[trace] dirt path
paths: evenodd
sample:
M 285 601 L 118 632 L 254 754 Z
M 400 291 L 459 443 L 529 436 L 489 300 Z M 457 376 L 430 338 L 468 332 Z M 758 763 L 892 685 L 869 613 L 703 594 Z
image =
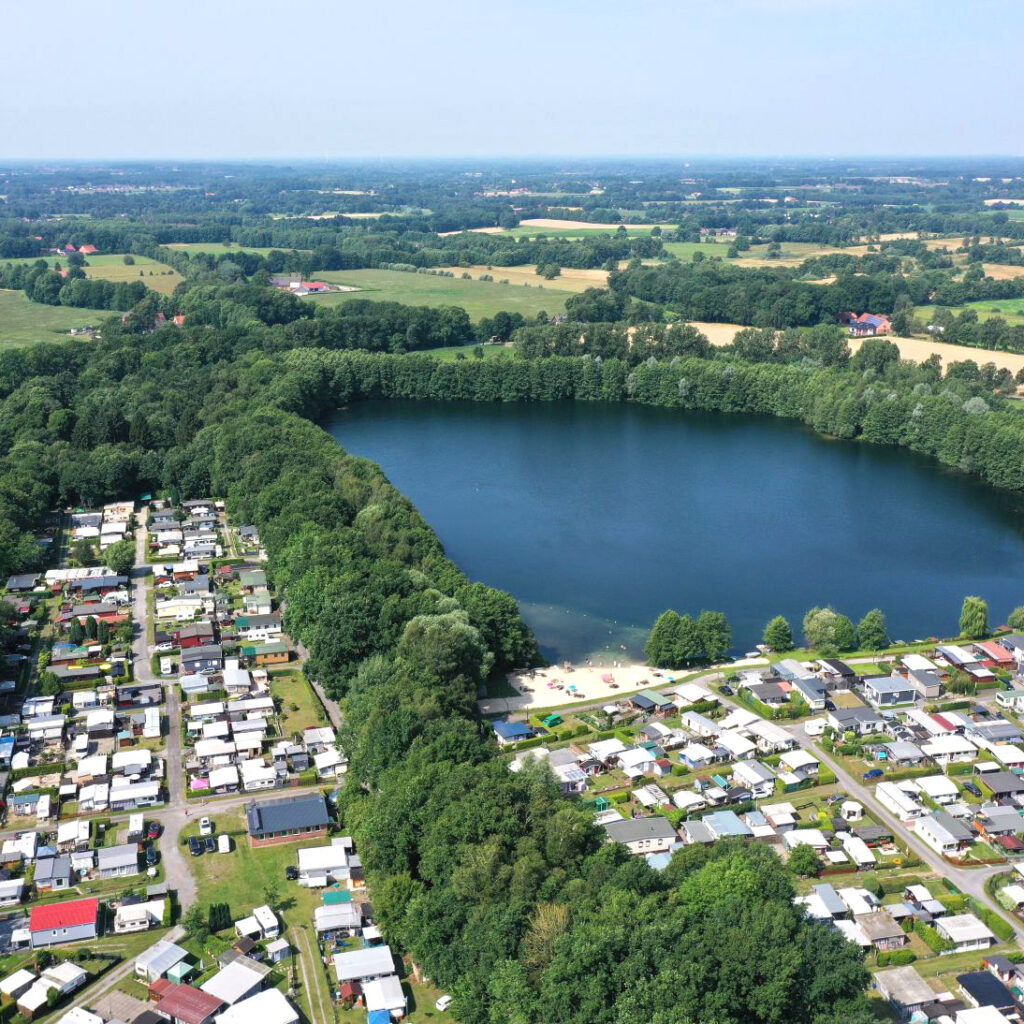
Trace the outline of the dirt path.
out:
M 326 1024 L 333 1019 L 332 1006 L 329 992 L 324 992 L 325 981 L 317 950 L 311 939 L 305 926 L 295 929 L 293 933 L 300 956 L 300 968 L 308 998 L 312 1020 L 317 1024 Z M 310 982 L 310 972 L 312 972 L 313 983 Z

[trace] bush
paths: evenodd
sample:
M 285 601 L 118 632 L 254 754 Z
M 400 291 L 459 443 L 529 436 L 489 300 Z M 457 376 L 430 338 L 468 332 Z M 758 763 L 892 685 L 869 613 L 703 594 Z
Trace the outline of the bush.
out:
M 623 804 L 629 800 L 630 794 L 625 791 L 614 792 L 609 798 L 611 804 Z
M 914 931 L 925 943 L 931 951 L 938 954 L 949 950 L 953 948 L 953 943 L 950 941 L 941 937 L 936 930 L 920 921 L 916 921 L 914 927 Z
M 970 763 L 952 763 L 947 766 L 946 771 L 947 775 L 952 776 L 961 776 L 971 774 L 974 766 Z
M 584 724 L 580 724 L 573 731 L 573 737 L 581 737 L 586 735 L 590 730 L 588 726 Z
M 835 774 L 831 769 L 824 765 L 820 766 L 818 776 L 818 785 L 826 785 L 833 784 L 837 781 Z
M 671 774 L 676 777 L 681 777 L 689 774 L 689 768 L 682 764 L 672 764 Z
M 908 965 L 916 961 L 917 957 L 913 951 L 909 950 L 896 950 L 892 951 L 882 951 L 877 954 L 877 964 L 879 967 Z

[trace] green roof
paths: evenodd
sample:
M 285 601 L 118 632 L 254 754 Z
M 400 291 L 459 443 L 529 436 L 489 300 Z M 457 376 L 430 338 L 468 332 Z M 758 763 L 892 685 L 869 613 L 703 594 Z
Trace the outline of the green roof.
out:
M 245 656 L 252 657 L 262 654 L 285 653 L 291 651 L 291 646 L 284 642 L 273 642 L 260 645 L 246 645 L 241 647 L 241 651 Z
M 646 689 L 639 692 L 640 695 L 650 700 L 659 707 L 672 706 L 672 701 L 661 693 Z

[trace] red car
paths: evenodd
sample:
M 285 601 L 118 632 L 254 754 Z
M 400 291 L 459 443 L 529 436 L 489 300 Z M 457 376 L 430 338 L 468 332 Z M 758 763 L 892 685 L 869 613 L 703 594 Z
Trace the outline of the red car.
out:
M 146 835 L 148 839 L 155 839 L 159 837 L 161 833 L 161 827 L 159 823 L 154 821 L 149 823 Z

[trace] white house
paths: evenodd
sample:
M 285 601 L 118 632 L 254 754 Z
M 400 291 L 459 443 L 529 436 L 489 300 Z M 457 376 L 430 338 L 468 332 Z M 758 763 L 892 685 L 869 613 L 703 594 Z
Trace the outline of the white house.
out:
M 968 913 L 938 917 L 934 922 L 934 925 L 940 936 L 953 943 L 956 952 L 961 952 L 984 949 L 997 943 L 997 939 L 993 932 L 973 914 Z
M 903 822 L 913 821 L 918 818 L 924 813 L 924 809 L 918 800 L 911 793 L 892 782 L 881 782 L 876 787 L 876 796 L 880 803 Z

